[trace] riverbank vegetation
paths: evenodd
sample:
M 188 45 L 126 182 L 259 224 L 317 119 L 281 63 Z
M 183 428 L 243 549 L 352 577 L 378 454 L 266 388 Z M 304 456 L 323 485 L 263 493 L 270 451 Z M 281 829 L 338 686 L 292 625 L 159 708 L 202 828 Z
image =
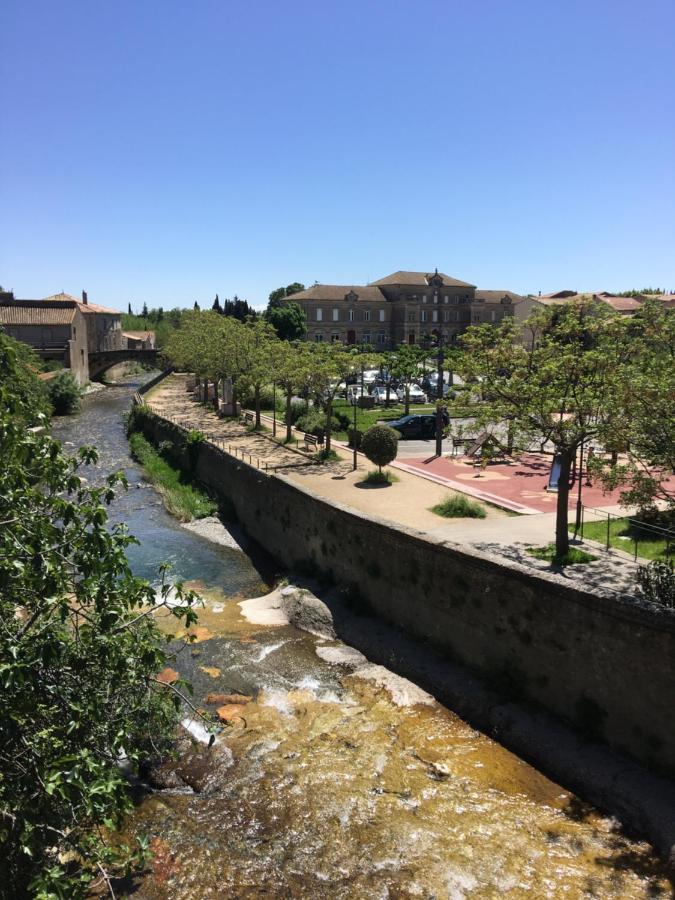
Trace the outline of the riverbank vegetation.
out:
M 121 760 L 136 772 L 142 761 L 169 745 L 182 708 L 181 686 L 161 684 L 155 676 L 174 659 L 151 614 L 160 607 L 175 618 L 177 629 L 194 623 L 194 595 L 170 584 L 163 570 L 159 590 L 132 574 L 124 551 L 134 540 L 121 525 L 109 524 L 107 509 L 125 483 L 123 472 L 110 476 L 101 487 L 88 487 L 85 472 L 98 460 L 94 448 L 82 448 L 74 458 L 64 454 L 58 441 L 25 428 L 35 418 L 36 400 L 45 402 L 14 348 L 0 336 L 0 622 L 0 670 L 3 710 L 0 720 L 0 897 L 82 898 L 94 892 L 111 893 L 110 878 L 127 872 L 144 858 L 146 843 L 122 846 L 108 838 L 133 805 Z
M 141 433 L 135 432 L 128 437 L 132 455 L 141 465 L 146 475 L 161 496 L 169 512 L 181 521 L 186 522 L 216 514 L 218 508 L 216 503 L 199 487 L 185 480 L 185 476 L 176 468 L 157 450 L 151 445 Z

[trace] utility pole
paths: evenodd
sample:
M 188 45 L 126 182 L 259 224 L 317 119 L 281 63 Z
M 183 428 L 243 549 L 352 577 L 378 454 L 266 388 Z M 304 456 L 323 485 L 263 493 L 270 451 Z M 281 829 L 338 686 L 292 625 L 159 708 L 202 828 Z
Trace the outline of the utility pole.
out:
M 435 453 L 437 457 L 441 457 L 442 453 L 443 427 L 443 414 L 442 410 L 443 402 L 443 389 L 444 383 L 443 376 L 444 362 L 443 339 L 442 331 L 439 328 L 438 339 L 437 366 L 437 398 L 436 421 L 436 446 Z

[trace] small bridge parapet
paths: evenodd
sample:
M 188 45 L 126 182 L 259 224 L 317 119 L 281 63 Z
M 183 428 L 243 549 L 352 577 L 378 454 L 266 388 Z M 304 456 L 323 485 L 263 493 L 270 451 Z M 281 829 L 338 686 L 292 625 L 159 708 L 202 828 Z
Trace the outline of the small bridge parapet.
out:
M 89 375 L 90 379 L 95 379 L 99 377 L 108 369 L 120 363 L 128 361 L 157 365 L 159 358 L 159 351 L 155 349 L 150 350 L 128 349 L 120 349 L 122 350 L 103 351 L 95 352 L 89 354 Z

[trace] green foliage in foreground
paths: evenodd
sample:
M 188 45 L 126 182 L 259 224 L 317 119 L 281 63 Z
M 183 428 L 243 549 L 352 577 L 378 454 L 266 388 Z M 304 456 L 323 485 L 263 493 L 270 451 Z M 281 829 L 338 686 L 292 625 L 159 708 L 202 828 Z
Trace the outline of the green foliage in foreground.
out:
M 129 440 L 132 455 L 143 467 L 144 471 L 161 495 L 168 510 L 181 521 L 188 521 L 213 515 L 217 512 L 217 504 L 196 486 L 185 482 L 182 473 L 171 465 L 140 433 L 133 433 Z M 199 432 L 191 432 L 188 438 L 193 437 L 191 444 L 199 443 Z
M 664 561 L 654 560 L 647 566 L 638 567 L 637 579 L 642 597 L 651 603 L 675 611 L 675 567 L 672 560 Z
M 72 374 L 68 371 L 62 371 L 48 382 L 48 389 L 49 399 L 55 415 L 71 415 L 79 410 L 82 396 L 82 391 Z
M 124 758 L 135 769 L 145 755 L 159 751 L 172 736 L 182 703 L 178 693 L 155 679 L 169 660 L 166 640 L 157 629 L 151 612 L 160 606 L 187 625 L 197 619 L 191 607 L 194 597 L 177 586 L 168 605 L 170 587 L 163 571 L 160 592 L 131 573 L 124 552 L 133 539 L 122 525 L 109 525 L 107 511 L 118 485 L 125 485 L 123 474 L 111 475 L 101 487 L 86 487 L 81 468 L 97 460 L 96 450 L 82 448 L 76 458 L 67 457 L 51 437 L 34 435 L 25 429 L 27 395 L 15 391 L 19 363 L 11 353 L 3 357 L 0 372 L 0 686 L 3 695 L 0 722 L 0 897 L 7 898 L 34 896 L 42 898 L 85 897 L 94 882 L 103 887 L 111 876 L 126 871 L 142 854 L 143 848 L 114 847 L 105 838 L 132 806 L 127 784 L 118 764 Z
M 444 500 L 432 507 L 431 511 L 442 517 L 449 518 L 486 518 L 486 512 L 483 506 L 479 503 L 470 499 L 466 496 L 462 494 L 456 494 L 448 497 Z
M 567 553 L 562 556 L 557 555 L 555 544 L 550 544 L 545 547 L 527 549 L 528 554 L 540 560 L 550 561 L 553 565 L 562 566 L 592 562 L 598 559 L 598 557 L 574 547 L 570 547 Z

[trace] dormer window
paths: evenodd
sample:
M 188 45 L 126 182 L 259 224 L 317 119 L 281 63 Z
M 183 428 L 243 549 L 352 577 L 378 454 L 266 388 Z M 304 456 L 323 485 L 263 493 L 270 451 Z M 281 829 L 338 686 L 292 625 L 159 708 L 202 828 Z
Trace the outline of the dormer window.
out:
M 356 302 L 358 299 L 358 294 L 352 289 L 345 295 L 345 299 L 349 302 Z

